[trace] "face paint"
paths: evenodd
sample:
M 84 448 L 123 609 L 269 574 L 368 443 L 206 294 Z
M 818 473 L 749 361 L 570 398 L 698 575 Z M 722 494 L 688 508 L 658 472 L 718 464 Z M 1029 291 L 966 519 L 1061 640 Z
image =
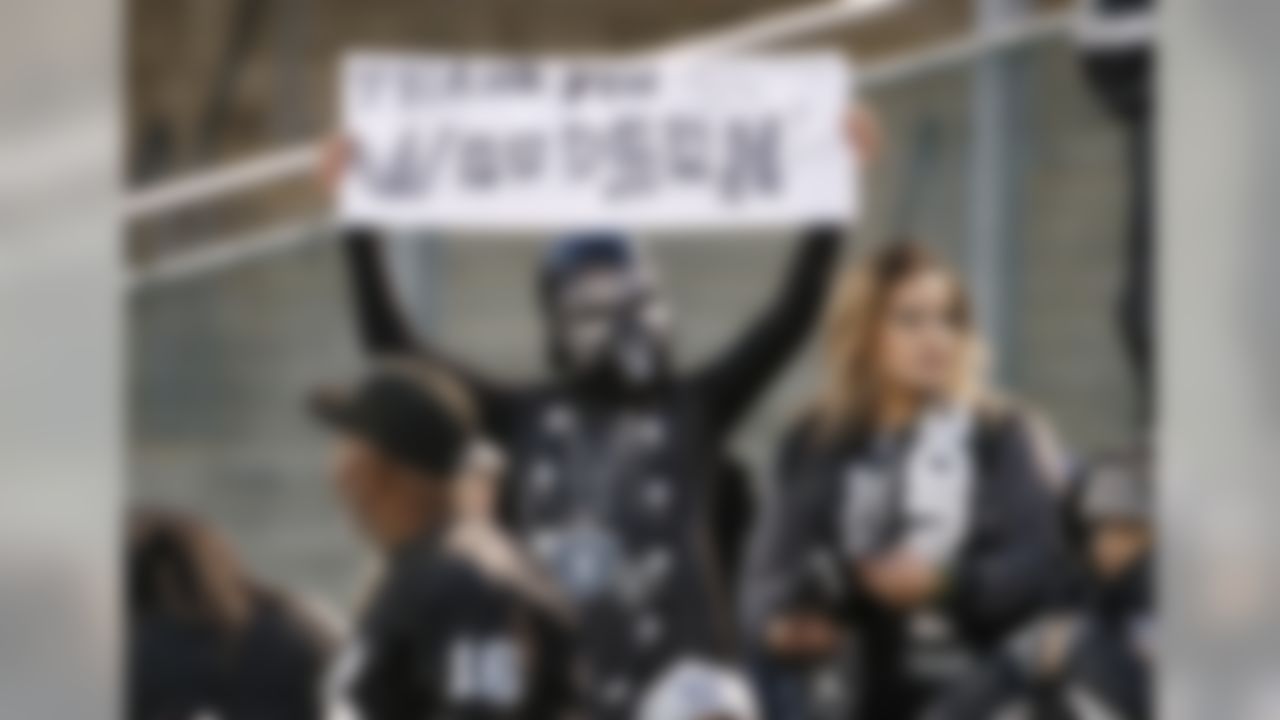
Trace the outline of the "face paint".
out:
M 567 372 L 575 376 L 622 384 L 633 389 L 654 383 L 665 370 L 669 332 L 669 312 L 656 291 L 656 284 L 649 275 L 639 270 L 598 269 L 588 272 L 572 280 L 564 287 L 557 304 L 555 333 L 563 351 Z

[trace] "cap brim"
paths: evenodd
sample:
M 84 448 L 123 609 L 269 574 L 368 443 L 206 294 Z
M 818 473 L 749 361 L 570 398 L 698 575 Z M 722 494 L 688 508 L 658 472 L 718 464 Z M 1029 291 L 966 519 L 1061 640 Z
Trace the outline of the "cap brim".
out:
M 376 376 L 355 386 L 321 386 L 312 390 L 306 400 L 310 414 L 331 430 L 343 436 L 366 440 L 389 458 L 435 477 L 450 477 L 456 469 L 463 443 L 468 439 L 464 429 L 457 424 L 437 399 L 407 381 L 391 376 Z

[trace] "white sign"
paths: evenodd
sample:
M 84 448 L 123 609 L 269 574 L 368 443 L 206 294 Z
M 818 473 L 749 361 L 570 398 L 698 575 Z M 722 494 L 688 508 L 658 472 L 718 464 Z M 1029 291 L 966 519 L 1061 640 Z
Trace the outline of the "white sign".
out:
M 361 53 L 348 58 L 344 64 L 342 125 L 353 152 L 341 185 L 340 212 L 343 221 L 398 226 L 443 226 L 466 229 L 562 229 L 574 227 L 719 228 L 852 220 L 857 210 L 857 172 L 843 124 L 850 105 L 851 71 L 839 54 L 815 54 L 711 60 L 510 59 Z

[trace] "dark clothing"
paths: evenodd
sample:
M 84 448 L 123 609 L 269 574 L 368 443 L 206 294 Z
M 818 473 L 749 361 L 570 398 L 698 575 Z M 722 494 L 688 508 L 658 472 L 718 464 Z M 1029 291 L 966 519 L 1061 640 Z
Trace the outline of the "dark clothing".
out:
M 597 397 L 554 383 L 536 386 L 510 386 L 488 380 L 429 346 L 417 345 L 399 314 L 382 277 L 374 238 L 357 233 L 346 245 L 357 298 L 361 332 L 368 349 L 376 353 L 416 353 L 446 364 L 466 383 L 477 400 L 486 433 L 500 441 L 512 459 L 507 505 L 510 522 L 575 602 L 580 615 L 584 651 L 594 694 L 589 700 L 593 718 L 626 717 L 638 696 L 667 662 L 685 655 L 723 654 L 731 646 L 708 506 L 711 485 L 724 466 L 726 440 L 807 336 L 822 305 L 835 264 L 841 233 L 836 227 L 811 231 L 800 245 L 781 293 L 747 331 L 701 370 L 667 379 L 640 398 Z
M 709 521 L 712 533 L 714 554 L 720 561 L 719 575 L 731 596 L 736 592 L 751 530 L 754 525 L 758 505 L 751 482 L 751 475 L 744 464 L 732 457 L 724 457 L 710 492 Z
M 571 656 L 564 628 L 547 612 L 510 589 L 497 584 L 461 558 L 442 549 L 438 535 L 428 535 L 406 546 L 393 555 L 388 571 L 361 619 L 354 643 L 338 666 L 339 701 L 351 704 L 362 720 L 483 719 L 553 719 L 561 716 L 572 699 Z
M 779 459 L 779 480 L 775 502 L 768 508 L 753 549 L 744 595 L 752 600 L 744 615 L 750 631 L 758 638 L 768 619 L 782 612 L 800 609 L 830 613 L 850 624 L 861 660 L 855 680 L 856 716 L 884 720 L 916 717 L 957 662 L 967 663 L 993 650 L 1012 629 L 1054 600 L 1058 590 L 1055 575 L 1062 553 L 1054 506 L 1033 456 L 1030 436 L 1014 414 L 992 413 L 979 418 L 968 441 L 974 469 L 970 522 L 948 577 L 944 597 L 931 609 L 929 622 L 945 630 L 926 643 L 915 636 L 922 617 L 882 605 L 859 584 L 843 541 L 851 528 L 840 527 L 849 517 L 841 512 L 860 477 L 853 469 L 875 459 L 883 444 L 866 432 L 853 432 L 833 441 L 818 437 L 809 423 L 801 423 L 784 442 Z M 897 519 L 881 547 L 893 547 L 907 522 Z
M 1006 650 L 956 684 L 935 710 L 937 720 L 986 720 L 1013 703 L 1024 702 L 1036 707 L 1038 720 L 1084 720 L 1090 716 L 1081 704 L 1105 707 L 1112 716 L 1125 720 L 1145 720 L 1154 716 L 1151 693 L 1153 686 L 1150 640 L 1153 622 L 1149 560 L 1142 561 L 1119 579 L 1109 582 L 1098 581 L 1087 604 L 1072 618 L 1074 629 L 1061 671 L 1051 677 L 1038 678 L 1027 664 L 1026 651 Z
M 1155 609 L 1152 594 L 1152 561 L 1150 557 L 1142 560 L 1122 576 L 1112 581 L 1096 580 L 1085 621 L 1085 628 L 1075 649 L 1067 676 L 1091 691 L 1128 720 L 1144 720 L 1154 716 L 1151 693 L 1153 686 L 1152 648 Z
M 317 720 L 322 717 L 320 700 L 327 655 L 325 644 L 276 597 L 259 597 L 247 626 L 233 633 L 202 622 L 149 612 L 132 617 L 130 631 L 128 717 L 132 720 L 191 720 L 206 713 L 221 720 Z

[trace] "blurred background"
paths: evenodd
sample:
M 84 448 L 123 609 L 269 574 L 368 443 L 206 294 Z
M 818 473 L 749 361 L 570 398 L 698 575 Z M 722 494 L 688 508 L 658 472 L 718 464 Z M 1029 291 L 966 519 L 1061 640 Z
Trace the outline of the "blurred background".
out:
M 323 436 L 303 418 L 300 399 L 317 382 L 351 376 L 360 366 L 346 282 L 323 198 L 311 170 L 317 140 L 334 126 L 337 60 L 349 49 L 370 47 L 501 53 L 639 52 L 722 43 L 728 51 L 833 48 L 855 60 L 859 77 L 857 97 L 875 109 L 885 138 L 884 155 L 866 179 L 866 213 L 856 235 L 861 248 L 907 234 L 939 249 L 965 272 L 976 294 L 998 381 L 1054 421 L 1070 450 L 1081 455 L 1132 443 L 1140 434 L 1134 390 L 1113 323 L 1128 200 L 1123 135 L 1084 83 L 1072 34 L 1073 3 L 1062 0 L 927 0 L 829 4 L 775 0 L 657 3 L 646 0 L 471 0 L 465 3 L 314 0 L 133 0 L 128 5 L 126 158 L 132 198 L 125 241 L 132 274 L 128 299 L 128 498 L 193 509 L 229 531 L 251 569 L 340 609 L 348 608 L 364 580 L 359 553 L 325 478 Z M 421 329 L 480 365 L 516 378 L 540 374 L 544 360 L 531 298 L 538 238 L 434 235 L 401 238 L 394 250 L 395 279 Z M 687 363 L 716 347 L 762 303 L 779 274 L 789 238 L 762 234 L 733 238 L 730 250 L 716 237 L 652 237 L 677 309 L 679 347 Z M 738 451 L 759 477 L 780 433 L 812 391 L 812 357 L 794 365 L 740 439 Z

